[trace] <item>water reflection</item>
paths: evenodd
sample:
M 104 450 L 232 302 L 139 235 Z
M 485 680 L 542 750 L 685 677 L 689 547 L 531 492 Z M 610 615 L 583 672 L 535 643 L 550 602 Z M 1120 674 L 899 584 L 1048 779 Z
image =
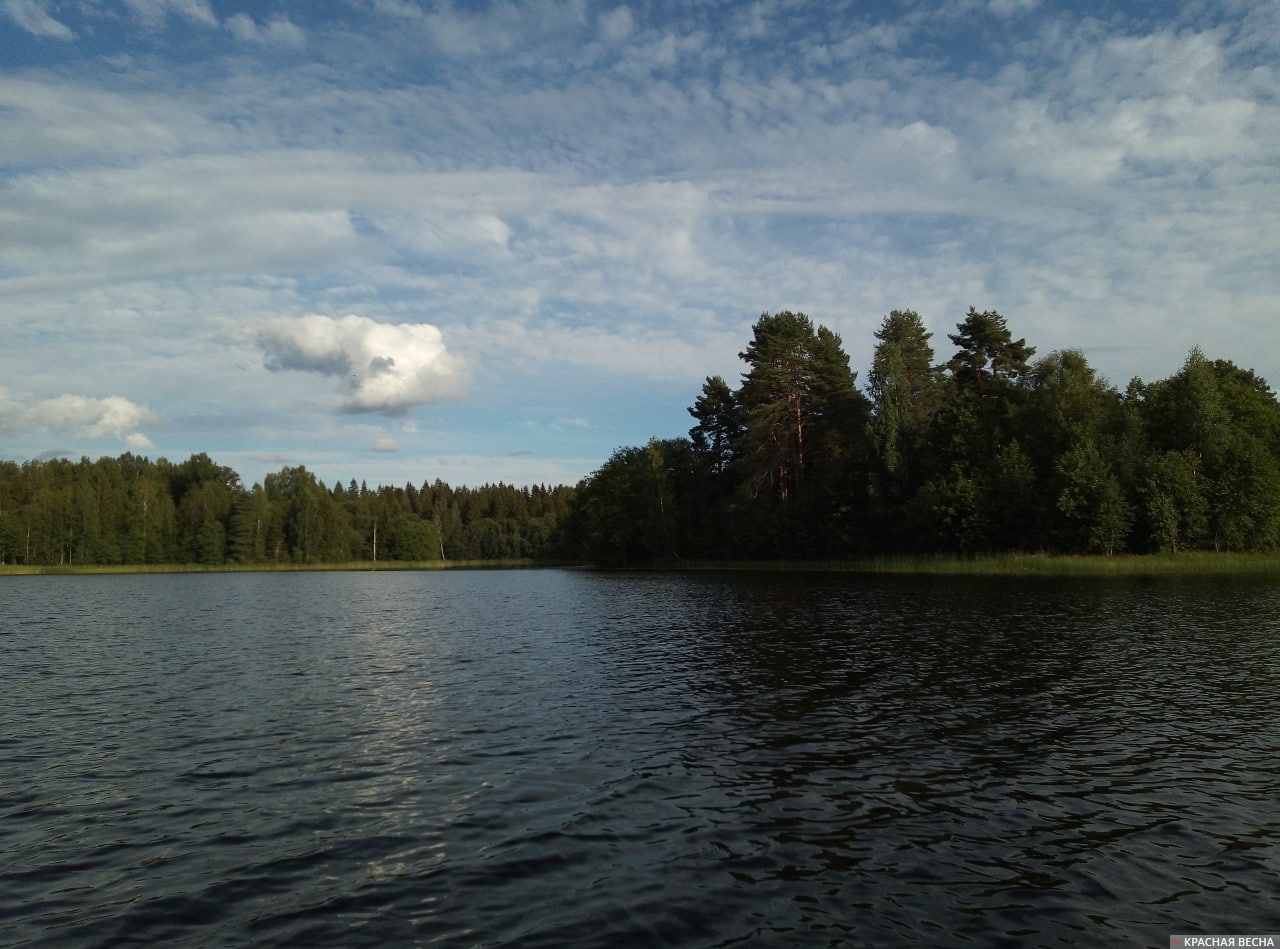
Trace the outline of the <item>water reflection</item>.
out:
M 904 937 L 922 914 L 981 912 L 984 920 L 1007 917 L 1010 940 L 1036 933 L 1061 939 L 1134 920 L 1133 902 L 1228 920 L 1214 894 L 1231 884 L 1210 880 L 1222 857 L 1196 815 L 1241 809 L 1256 825 L 1233 830 L 1275 842 L 1277 825 L 1265 802 L 1276 787 L 1258 771 L 1268 752 L 1256 748 L 1242 755 L 1219 749 L 1258 734 L 1257 722 L 1221 706 L 1236 701 L 1231 682 L 1260 661 L 1266 672 L 1243 691 L 1246 706 L 1275 685 L 1276 638 L 1258 635 L 1255 622 L 1276 630 L 1275 589 L 1249 585 L 1218 591 L 1239 613 L 1207 608 L 1202 585 L 1037 584 L 1009 608 L 1019 591 L 981 583 L 919 585 L 832 578 L 724 576 L 686 589 L 667 581 L 661 614 L 690 615 L 696 638 L 671 650 L 694 659 L 680 667 L 707 706 L 696 751 L 681 758 L 684 769 L 736 780 L 714 786 L 736 809 L 716 812 L 725 839 L 712 842 L 733 878 L 754 884 L 853 874 L 859 886 L 831 888 L 829 902 L 810 893 L 803 921 L 844 913 L 858 893 L 879 908 L 912 907 L 912 912 L 880 919 Z M 1185 681 L 1196 669 L 1202 700 L 1170 702 L 1170 682 Z M 661 620 L 639 634 L 655 650 L 672 629 Z M 1276 863 L 1234 861 L 1243 871 L 1275 880 Z M 1276 708 L 1253 707 L 1270 724 L 1266 741 L 1274 750 Z M 1275 920 L 1275 902 L 1259 901 L 1254 912 Z M 1194 732 L 1201 718 L 1214 722 L 1213 732 Z
M 3 630 L 10 700 L 0 711 L 0 848 L 0 914 L 22 941 L 69 944 L 124 940 L 283 945 L 416 943 L 567 945 L 981 941 L 983 945 L 1160 942 L 1171 932 L 1280 929 L 1280 830 L 1274 762 L 1280 749 L 1280 587 L 1263 583 L 987 583 L 764 574 L 668 575 L 525 572 L 493 573 L 97 578 L 85 585 L 44 577 Z

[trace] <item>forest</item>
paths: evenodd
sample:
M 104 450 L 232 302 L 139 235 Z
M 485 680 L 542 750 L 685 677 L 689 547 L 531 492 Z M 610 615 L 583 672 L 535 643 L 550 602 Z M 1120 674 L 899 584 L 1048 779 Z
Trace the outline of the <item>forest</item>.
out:
M 915 311 L 892 311 L 877 330 L 869 378 L 861 388 L 838 335 L 799 312 L 762 313 L 741 356 L 746 368 L 736 389 L 718 375 L 707 378 L 689 411 L 694 423 L 687 435 L 619 449 L 578 486 L 452 488 L 441 481 L 371 489 L 354 481 L 328 487 L 303 467 L 288 467 L 247 488 L 234 471 L 199 453 L 180 463 L 136 457 L 0 463 L 0 564 L 48 565 L 183 564 L 334 564 L 383 561 L 568 560 L 613 565 L 672 563 L 682 560 L 838 560 L 897 554 L 975 555 L 1010 552 L 1117 554 L 1194 550 L 1273 551 L 1280 545 L 1280 405 L 1265 379 L 1195 348 L 1176 373 L 1153 383 L 1134 378 L 1122 392 L 1098 375 L 1079 350 L 1058 350 L 1040 358 L 998 312 L 972 309 L 948 337 L 955 351 L 945 362 L 936 360 L 931 335 Z
M 1079 350 L 1056 351 L 1035 360 L 1036 349 L 1014 335 L 999 312 L 971 309 L 949 337 L 955 353 L 936 362 L 931 335 L 916 312 L 894 310 L 878 328 L 868 384 L 860 388 L 838 335 L 799 312 L 764 313 L 740 356 L 747 367 L 736 390 L 719 376 L 708 377 L 689 411 L 695 422 L 688 435 L 620 449 L 579 486 L 565 529 L 570 548 L 599 563 L 625 564 L 683 559 L 828 560 L 900 554 L 974 555 L 1011 552 L 1116 554 L 1192 550 L 1269 551 L 1280 543 L 1280 406 L 1265 379 L 1195 348 L 1172 376 L 1149 384 L 1134 378 L 1122 392 L 1099 376 Z
M 559 528 L 574 492 L 570 486 L 519 488 L 504 484 L 455 489 L 441 482 L 372 489 L 354 482 L 327 487 L 304 467 L 287 467 L 247 489 L 236 472 L 199 453 L 176 465 L 163 458 L 153 461 L 127 453 L 117 458 L 35 461 L 22 464 L 0 462 L 0 563 L 37 565 L 196 564 L 210 565 L 335 564 L 359 562 L 504 560 L 549 557 L 560 549 Z

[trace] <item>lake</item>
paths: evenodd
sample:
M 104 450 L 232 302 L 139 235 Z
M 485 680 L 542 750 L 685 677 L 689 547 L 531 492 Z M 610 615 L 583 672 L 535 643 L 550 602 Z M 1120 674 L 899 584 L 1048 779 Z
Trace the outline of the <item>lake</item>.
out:
M 1169 933 L 1280 932 L 1280 582 L 1255 579 L 1090 580 L 899 578 L 810 573 L 622 573 L 542 570 L 13 577 L 0 583 L 0 945 L 682 945 L 1168 945 Z

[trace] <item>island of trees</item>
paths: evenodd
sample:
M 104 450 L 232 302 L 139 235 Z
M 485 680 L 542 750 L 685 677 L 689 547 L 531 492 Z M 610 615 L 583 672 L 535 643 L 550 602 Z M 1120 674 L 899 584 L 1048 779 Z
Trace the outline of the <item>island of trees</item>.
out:
M 1251 371 L 1193 350 L 1177 373 L 1153 384 L 1134 379 L 1122 393 L 1098 376 L 1079 350 L 1056 351 L 1033 361 L 1035 349 L 1013 335 L 999 312 L 971 309 L 948 338 L 956 349 L 939 364 L 923 322 L 914 311 L 892 311 L 880 325 L 866 389 L 859 389 L 838 335 L 798 312 L 763 313 L 741 357 L 747 367 L 736 390 L 720 377 L 708 377 L 693 406 L 690 435 L 620 449 L 578 488 L 566 533 L 589 558 L 604 563 L 651 562 L 677 558 L 838 560 L 891 554 L 1084 553 L 1273 550 L 1280 539 L 1280 406 L 1267 383 Z
M 860 388 L 838 335 L 799 312 L 764 313 L 741 356 L 746 368 L 736 389 L 719 376 L 708 377 L 690 410 L 694 423 L 687 437 L 653 438 L 645 445 L 621 448 L 577 486 L 453 488 L 441 481 L 371 489 L 354 481 L 326 486 L 303 467 L 288 467 L 247 488 L 236 473 L 200 453 L 180 463 L 136 457 L 0 463 L 0 565 L 349 563 L 386 561 L 583 560 L 612 565 L 689 560 L 841 560 L 890 554 L 1089 553 L 1275 550 L 1280 543 L 1280 405 L 1267 383 L 1251 371 L 1193 349 L 1177 373 L 1154 383 L 1133 379 L 1122 393 L 1097 374 L 1080 351 L 1063 349 L 1034 360 L 1036 349 L 1014 337 L 999 312 L 971 309 L 949 337 L 955 353 L 939 363 L 922 320 L 914 311 L 892 311 L 877 330 L 869 380 Z

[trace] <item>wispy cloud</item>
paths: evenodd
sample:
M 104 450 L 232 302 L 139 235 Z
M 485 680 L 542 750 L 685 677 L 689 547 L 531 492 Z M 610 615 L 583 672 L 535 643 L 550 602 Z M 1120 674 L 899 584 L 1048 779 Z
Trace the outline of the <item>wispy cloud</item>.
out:
M 598 21 L 601 38 L 607 43 L 613 45 L 623 42 L 630 36 L 634 28 L 633 16 L 629 8 L 623 5 L 599 14 Z
M 734 376 L 750 324 L 763 310 L 802 309 L 841 332 L 856 367 L 865 369 L 879 319 L 895 306 L 919 309 L 940 339 L 971 305 L 997 308 L 1040 350 L 1079 345 L 1111 379 L 1167 375 L 1197 342 L 1278 381 L 1280 82 L 1276 5 L 1130 16 L 1123 5 L 1094 18 L 1020 0 L 918 6 L 893 13 L 779 1 L 663 8 L 579 0 L 472 6 L 367 0 L 333 11 L 305 5 L 234 13 L 198 0 L 130 0 L 120 17 L 93 6 L 0 0 L 0 27 L 20 37 L 27 65 L 0 69 L 6 137 L 0 152 L 0 378 L 23 378 L 24 401 L 57 399 L 73 364 L 86 399 L 124 390 L 165 411 L 145 430 L 167 452 L 207 436 L 263 458 L 282 439 L 302 458 L 319 442 L 370 462 L 371 436 L 351 415 L 410 413 L 432 431 L 431 457 L 510 458 L 536 392 L 541 432 L 566 457 L 608 456 L 612 442 L 680 432 L 704 374 Z M 400 451 L 371 459 L 389 466 L 427 457 L 421 436 L 397 432 Z M 590 416 L 591 428 L 550 423 Z M 95 56 L 76 52 L 92 34 Z
M 124 0 L 125 6 L 145 25 L 154 28 L 164 25 L 171 16 L 202 25 L 209 26 L 217 26 L 217 19 L 208 3 L 203 0 Z
M 5 0 L 0 6 L 0 10 L 18 27 L 34 36 L 69 41 L 75 39 L 74 32 L 49 12 L 47 3 L 43 3 L 39 0 Z
M 306 45 L 305 34 L 303 30 L 286 18 L 277 18 L 260 25 L 249 14 L 241 13 L 230 17 L 225 21 L 224 25 L 236 39 L 244 43 L 258 46 L 299 49 Z

